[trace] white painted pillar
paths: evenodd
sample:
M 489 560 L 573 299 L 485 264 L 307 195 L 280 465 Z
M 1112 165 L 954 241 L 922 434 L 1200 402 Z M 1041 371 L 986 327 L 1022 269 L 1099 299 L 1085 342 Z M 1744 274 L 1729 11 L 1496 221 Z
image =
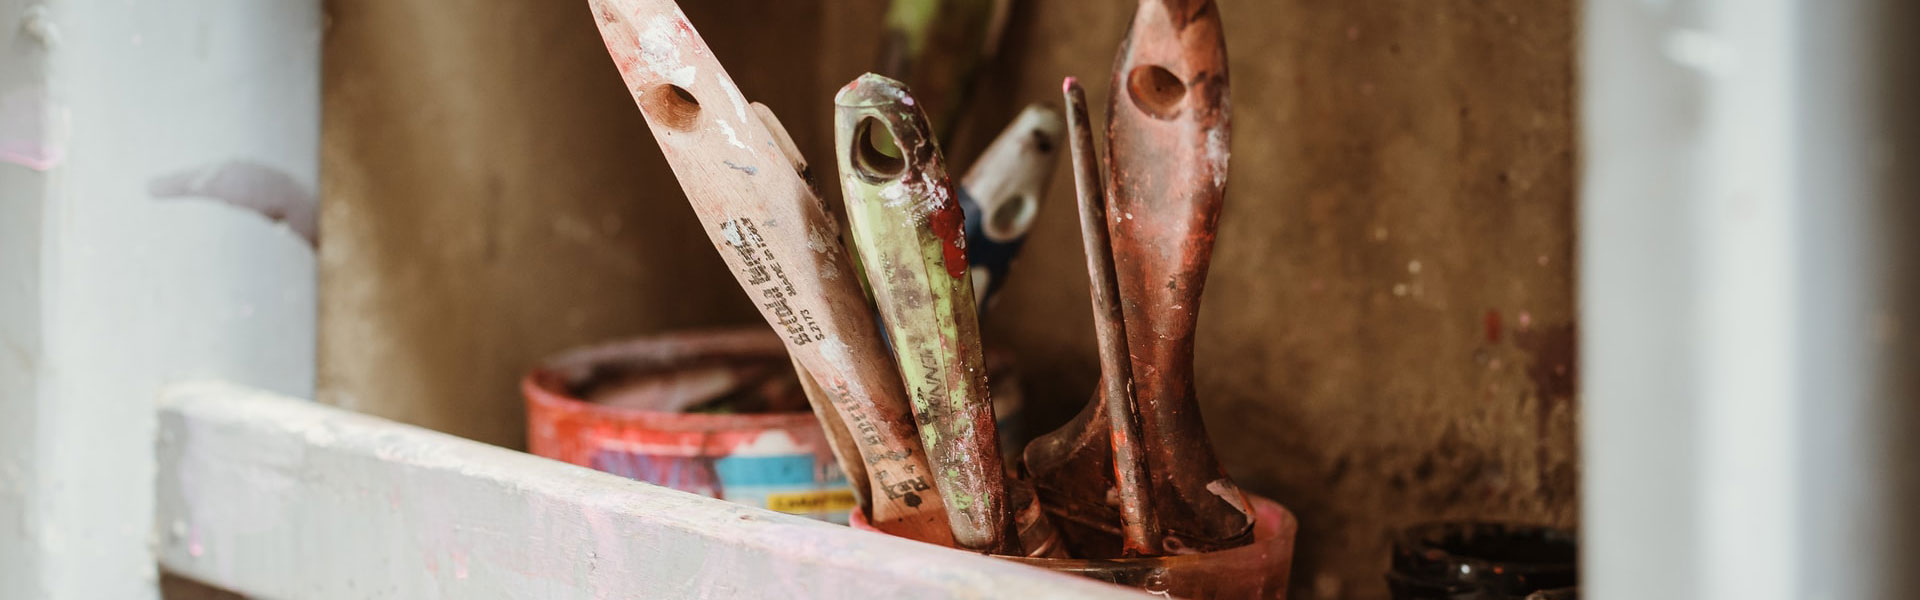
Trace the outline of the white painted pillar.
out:
M 1581 202 L 1585 598 L 1614 599 L 1912 598 L 1918 593 L 1908 572 L 1914 563 L 1914 425 L 1914 306 L 1916 214 L 1914 100 L 1915 45 L 1903 30 L 1919 21 L 1912 0 L 1589 0 L 1586 10 L 1581 88 L 1586 160 Z
M 155 399 L 163 382 L 212 376 L 309 398 L 313 385 L 315 287 L 313 249 L 295 230 L 311 231 L 318 166 L 320 10 L 318 1 L 186 0 L 162 2 L 0 0 L 0 598 L 142 598 L 156 595 L 153 551 Z M 286 226 L 238 208 L 244 205 L 286 216 Z

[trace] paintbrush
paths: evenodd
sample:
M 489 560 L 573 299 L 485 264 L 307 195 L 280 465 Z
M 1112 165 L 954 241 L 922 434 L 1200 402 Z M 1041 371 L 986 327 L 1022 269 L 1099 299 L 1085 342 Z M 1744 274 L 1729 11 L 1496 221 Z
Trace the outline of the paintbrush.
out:
M 675 3 L 668 0 L 592 0 L 593 14 L 610 54 L 714 246 L 761 313 L 782 337 L 790 355 L 811 374 L 857 441 L 870 478 L 870 522 L 879 529 L 899 536 L 946 545 L 953 543 L 943 504 L 933 487 L 926 457 L 914 432 L 901 384 L 889 361 L 830 216 L 759 116 L 750 114 L 746 100 Z
M 982 67 L 997 51 L 1012 0 L 892 0 L 885 15 L 882 44 L 876 72 L 894 79 L 911 83 L 924 110 L 931 115 L 935 133 L 942 139 L 953 140 L 973 93 L 975 80 Z
M 904 84 L 870 73 L 845 86 L 835 98 L 836 147 L 851 236 L 858 248 L 876 306 L 884 321 L 902 380 L 906 382 L 919 432 L 934 469 L 937 491 L 943 496 L 956 543 L 976 551 L 1005 554 L 1016 549 L 981 345 L 973 292 L 965 255 L 963 221 L 940 151 L 925 116 Z
M 1142 439 L 1130 360 L 1128 355 L 1127 334 L 1107 228 L 1104 193 L 1084 91 L 1071 76 L 1063 82 L 1063 92 L 1068 107 L 1071 148 L 1083 241 L 1090 277 L 1090 288 L 1102 376 L 1100 402 L 1106 419 L 1122 524 L 1123 556 L 1159 555 L 1161 548 L 1161 531 L 1151 501 L 1153 494 L 1147 483 L 1148 464 L 1140 445 Z
M 1154 509 L 1168 534 L 1170 551 L 1203 551 L 1243 544 L 1249 539 L 1253 517 L 1244 496 L 1220 466 L 1205 430 L 1193 383 L 1194 331 L 1228 176 L 1230 113 L 1228 67 L 1219 11 L 1213 0 L 1142 0 L 1112 72 L 1108 130 L 1109 228 L 1124 311 L 1145 447 L 1149 450 Z
M 817 418 L 821 423 L 829 444 L 853 494 L 862 511 L 871 506 L 868 493 L 871 484 L 855 438 L 825 392 L 811 374 L 798 360 L 791 361 L 804 394 Z M 751 102 L 750 109 L 773 137 L 776 146 L 784 155 L 793 171 L 801 176 L 816 199 L 819 191 L 810 166 L 784 126 L 770 108 L 759 102 Z
M 857 504 L 864 510 L 872 504 L 869 495 L 870 481 L 855 438 L 833 404 L 832 399 L 798 360 L 792 362 L 802 389 L 815 416 L 821 423 L 829 444 L 855 498 Z
M 1218 10 L 1211 0 L 1142 0 L 1116 62 L 1109 108 L 1107 218 L 1128 343 L 1143 446 L 1147 453 L 1152 511 L 1163 531 L 1162 550 L 1172 553 L 1200 552 L 1241 545 L 1250 539 L 1252 517 L 1244 495 L 1219 466 L 1204 428 L 1193 388 L 1193 333 L 1227 177 L 1229 101 L 1226 57 Z M 1105 413 L 1091 405 L 1065 426 L 1035 440 L 1024 453 L 1027 466 L 1055 513 L 1083 526 L 1102 530 L 1107 494 L 1115 485 Z
M 1044 105 L 1034 104 L 1028 106 L 1004 129 L 971 166 L 962 181 L 959 203 L 966 217 L 967 256 L 973 276 L 977 305 L 983 313 L 1004 284 L 1007 273 L 1033 224 L 1054 170 L 1064 125 L 1058 112 Z

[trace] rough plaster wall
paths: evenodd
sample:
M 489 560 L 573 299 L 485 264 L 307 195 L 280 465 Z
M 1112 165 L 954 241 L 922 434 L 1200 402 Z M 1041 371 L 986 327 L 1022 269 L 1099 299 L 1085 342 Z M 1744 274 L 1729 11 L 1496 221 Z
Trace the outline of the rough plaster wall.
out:
M 1568 0 L 1444 1 L 1224 0 L 1235 104 L 1234 172 L 1200 330 L 1199 393 L 1223 459 L 1246 487 L 1290 504 L 1302 520 L 1295 597 L 1381 597 L 1389 529 L 1419 519 L 1467 516 L 1573 523 L 1576 511 L 1573 288 L 1573 6 Z M 530 361 L 564 346 L 651 330 L 753 318 L 692 223 L 691 215 L 598 43 L 582 2 L 500 2 L 452 13 L 425 1 L 334 0 L 327 49 L 326 206 L 323 210 L 323 398 L 504 445 L 520 443 L 523 423 L 513 379 Z M 830 94 L 873 60 L 880 0 L 724 1 L 681 3 L 749 96 L 770 102 L 817 165 L 830 160 Z M 1030 413 L 1046 427 L 1063 420 L 1086 399 L 1097 374 L 1070 181 L 1062 169 L 1029 246 L 988 326 L 991 339 L 1016 347 L 1030 375 Z M 1107 73 L 1132 3 L 1028 0 L 1017 9 L 1006 55 L 1023 59 L 988 82 L 974 125 L 949 156 L 962 163 L 1026 101 L 1057 101 L 1060 76 L 1079 75 L 1104 107 Z
M 181 378 L 220 378 L 305 397 L 314 383 L 314 259 L 306 240 L 282 226 L 232 206 L 270 201 L 311 208 L 318 167 L 319 3 L 201 0 L 161 3 L 0 1 L 0 241 L 0 440 L 0 598 L 153 598 L 158 591 L 151 547 L 155 466 L 153 401 L 162 383 Z
M 537 359 L 576 345 L 669 328 L 745 321 L 753 314 L 706 240 L 595 33 L 585 2 L 485 2 L 455 10 L 428 0 L 341 0 L 328 3 L 324 156 L 327 201 L 323 205 L 321 397 L 324 401 L 515 448 L 524 444 L 524 415 L 515 382 Z M 806 35 L 817 31 L 806 14 L 781 2 L 757 8 L 764 23 L 704 32 L 751 94 L 786 114 L 824 113 L 828 96 L 794 88 L 812 77 L 780 68 L 791 54 L 750 41 L 772 35 L 776 26 Z M 726 3 L 687 3 L 695 22 L 715 22 Z M 821 133 L 794 122 L 794 134 L 814 138 Z

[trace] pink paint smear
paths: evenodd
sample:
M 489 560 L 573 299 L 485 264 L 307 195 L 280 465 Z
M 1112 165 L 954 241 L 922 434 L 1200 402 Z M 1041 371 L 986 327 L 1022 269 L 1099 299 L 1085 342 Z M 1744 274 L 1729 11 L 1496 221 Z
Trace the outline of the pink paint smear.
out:
M 54 104 L 48 99 L 46 89 L 37 86 L 7 93 L 0 97 L 0 161 L 16 164 L 38 171 L 46 171 L 59 165 L 65 158 L 69 113 L 65 108 Z

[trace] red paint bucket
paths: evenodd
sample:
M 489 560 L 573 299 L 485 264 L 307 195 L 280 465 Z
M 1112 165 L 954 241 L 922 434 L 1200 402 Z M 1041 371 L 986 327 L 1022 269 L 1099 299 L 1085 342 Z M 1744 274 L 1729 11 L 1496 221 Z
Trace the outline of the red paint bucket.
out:
M 1205 553 L 1139 558 L 1087 559 L 1024 557 L 1000 557 L 1013 561 L 1143 590 L 1161 596 L 1198 599 L 1285 600 L 1298 524 L 1293 514 L 1277 502 L 1247 493 L 1248 504 L 1255 512 L 1253 541 L 1244 546 Z M 850 524 L 857 529 L 878 532 L 856 512 Z
M 531 453 L 676 489 L 778 511 L 845 523 L 855 501 L 821 428 L 809 408 L 779 338 L 763 325 L 745 329 L 668 334 L 573 350 L 549 360 L 528 374 L 521 384 L 528 411 Z

